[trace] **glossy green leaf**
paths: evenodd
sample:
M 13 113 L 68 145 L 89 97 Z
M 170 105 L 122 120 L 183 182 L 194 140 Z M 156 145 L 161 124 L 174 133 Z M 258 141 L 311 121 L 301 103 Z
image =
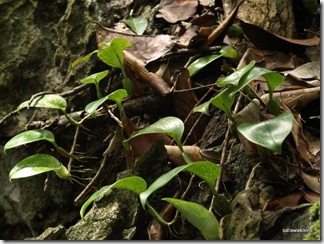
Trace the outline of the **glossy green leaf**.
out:
M 171 198 L 164 198 L 161 200 L 167 201 L 177 209 L 178 209 L 181 214 L 194 226 L 199 229 L 206 240 L 215 240 L 219 239 L 219 225 L 217 220 L 213 213 L 201 205 L 196 203 L 177 199 Z
M 119 105 L 121 105 L 122 100 L 128 95 L 127 91 L 124 89 L 118 89 L 111 93 L 107 96 L 108 99 L 113 101 L 117 103 Z
M 109 43 L 107 43 L 106 48 L 103 49 L 98 52 L 98 57 L 105 63 L 113 67 L 123 69 L 124 67 L 123 63 L 124 59 L 124 57 L 123 50 L 126 48 L 131 46 L 131 43 L 127 40 L 123 38 L 115 38 Z
M 60 172 L 60 170 L 63 166 L 65 168 L 57 159 L 52 156 L 45 154 L 36 154 L 28 157 L 22 160 L 17 164 L 12 169 L 9 174 L 9 180 L 11 181 L 12 179 L 29 177 L 32 176 L 46 172 L 51 171 Z M 60 175 L 61 179 L 67 175 Z
M 98 50 L 96 50 L 92 52 L 83 57 L 80 58 L 76 60 L 71 64 L 71 68 L 73 68 L 79 64 L 89 59 L 93 54 L 98 52 Z
M 174 139 L 181 151 L 183 151 L 182 146 L 181 138 L 183 134 L 184 130 L 184 125 L 182 121 L 179 118 L 170 116 L 169 117 L 165 117 L 152 124 L 145 128 L 138 131 L 137 131 L 131 135 L 128 139 L 124 140 L 124 144 L 127 148 L 127 142 L 128 144 L 129 140 L 137 136 L 145 134 L 160 133 L 166 134 L 167 135 Z
M 209 107 L 211 103 L 211 100 L 208 101 L 203 103 L 195 107 L 193 110 L 194 114 L 195 112 L 199 112 L 208 115 L 206 116 L 210 116 Z
M 236 86 L 238 85 L 239 81 L 243 75 L 247 73 L 248 71 L 252 69 L 255 64 L 255 62 L 253 59 L 249 64 L 238 70 L 227 76 L 220 79 L 216 82 L 217 86 L 222 87 L 229 84 Z
M 233 88 L 234 87 L 230 87 L 223 90 L 216 96 L 210 100 L 210 103 L 217 107 L 225 112 L 225 113 L 230 119 L 232 116 L 232 112 L 231 108 L 235 100 L 235 96 L 236 92 L 232 92 Z
M 270 93 L 272 97 L 272 95 L 275 89 L 276 88 L 281 84 L 284 82 L 284 77 L 280 74 L 277 72 L 269 71 L 263 74 L 264 78 L 265 78 L 268 85 L 269 91 L 269 95 Z
M 87 105 L 85 109 L 86 112 L 92 114 L 93 116 L 95 112 L 107 99 L 111 100 L 115 102 L 120 106 L 123 99 L 124 98 L 127 96 L 127 91 L 123 89 L 119 89 L 102 98 L 92 102 Z
M 203 57 L 196 60 L 188 66 L 188 70 L 191 77 L 192 76 L 199 72 L 199 71 L 210 63 L 217 59 L 221 57 L 226 57 L 234 59 L 237 57 L 237 52 L 232 47 L 228 46 L 224 46 L 220 51 L 219 53 L 214 54 Z
M 67 106 L 66 100 L 62 97 L 60 95 L 54 94 L 44 94 L 46 95 L 41 95 L 33 99 L 31 103 L 29 102 L 31 101 L 26 101 L 22 103 L 18 106 L 18 110 L 25 107 L 29 107 L 46 108 L 59 109 L 63 111 L 65 111 Z
M 89 199 L 83 204 L 80 210 L 80 215 L 82 219 L 84 218 L 84 214 L 88 206 L 94 201 L 105 194 L 106 193 L 111 189 L 113 188 L 126 189 L 132 191 L 138 195 L 142 192 L 146 190 L 147 186 L 146 182 L 143 178 L 136 176 L 133 176 L 121 179 L 110 185 L 105 186 L 100 189 L 91 195 Z
M 133 16 L 129 16 L 122 22 L 124 22 L 138 35 L 142 35 L 145 31 L 147 27 L 148 23 L 148 21 L 146 19 L 138 17 L 139 18 L 134 18 Z
M 182 171 L 187 171 L 198 176 L 206 182 L 214 193 L 214 185 L 218 176 L 220 172 L 220 170 L 219 166 L 213 163 L 209 162 L 205 162 L 201 161 L 203 162 L 195 162 L 191 164 L 179 166 L 166 173 L 162 175 L 151 184 L 148 189 L 140 194 L 140 199 L 142 207 L 145 208 L 145 205 L 148 198 L 151 194 L 165 185 L 174 177 L 179 173 Z
M 272 119 L 260 122 L 255 124 L 245 123 L 238 125 L 237 129 L 246 139 L 256 144 L 271 150 L 281 155 L 281 150 L 282 144 L 286 137 L 288 136 L 292 129 L 294 116 L 289 112 L 285 112 Z
M 109 72 L 107 69 L 106 71 L 102 71 L 102 72 L 95 73 L 87 77 L 80 80 L 81 83 L 92 83 L 96 84 L 100 82 L 103 78 L 107 76 Z
M 272 91 L 279 85 L 283 82 L 283 77 L 279 73 L 268 70 L 263 68 L 257 67 L 251 67 L 254 63 L 254 61 L 251 61 L 250 64 L 244 67 L 238 71 L 238 75 L 236 72 L 227 77 L 221 79 L 221 80 L 217 82 L 221 85 L 232 84 L 233 86 L 225 88 L 221 92 L 211 99 L 204 104 L 197 107 L 194 111 L 200 112 L 204 112 L 206 114 L 210 114 L 206 112 L 209 108 L 209 104 L 212 104 L 225 112 L 228 117 L 232 117 L 232 112 L 231 108 L 235 100 L 235 95 L 253 80 L 261 76 L 264 76 L 268 84 L 270 92 Z
M 6 150 L 12 148 L 20 146 L 26 144 L 42 140 L 46 140 L 52 143 L 56 142 L 55 141 L 54 135 L 51 131 L 43 129 L 33 129 L 35 130 L 30 130 L 22 132 L 18 134 L 12 138 L 5 144 L 4 149 L 4 153 L 6 153 Z
M 98 108 L 99 107 L 108 99 L 108 96 L 106 96 L 102 98 L 95 101 L 91 102 L 90 103 L 86 105 L 85 110 L 85 111 L 93 116 Z

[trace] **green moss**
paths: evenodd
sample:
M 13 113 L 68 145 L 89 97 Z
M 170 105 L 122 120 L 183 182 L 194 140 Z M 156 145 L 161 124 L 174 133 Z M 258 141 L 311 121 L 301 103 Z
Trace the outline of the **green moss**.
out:
M 308 233 L 304 238 L 304 240 L 320 240 L 320 230 L 321 232 L 320 225 L 320 200 L 313 204 L 313 205 L 310 209 L 310 213 L 312 218 L 315 222 L 314 223 L 310 228 L 311 232 Z

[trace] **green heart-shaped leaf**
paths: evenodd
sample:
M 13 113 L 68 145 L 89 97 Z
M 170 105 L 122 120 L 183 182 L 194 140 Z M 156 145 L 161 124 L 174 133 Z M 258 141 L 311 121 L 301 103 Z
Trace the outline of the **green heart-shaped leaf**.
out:
M 29 102 L 31 101 L 26 101 L 20 104 L 17 109 L 20 110 L 21 108 L 28 107 L 48 108 L 57 109 L 64 111 L 66 110 L 67 104 L 65 99 L 59 95 L 55 94 L 44 94 L 46 95 L 41 95 L 33 99 L 31 103 Z
M 165 117 L 152 124 L 145 128 L 133 133 L 129 138 L 123 141 L 124 144 L 127 148 L 129 140 L 137 136 L 145 134 L 158 133 L 162 133 L 167 135 L 174 139 L 181 151 L 183 151 L 181 139 L 182 136 L 184 131 L 184 125 L 182 121 L 179 118 L 170 116 L 169 117 Z
M 86 105 L 85 110 L 85 111 L 93 116 L 98 108 L 99 107 L 109 98 L 106 96 L 98 100 L 91 102 L 90 103 Z
M 51 131 L 43 129 L 36 129 L 34 130 L 30 130 L 22 132 L 18 134 L 12 138 L 5 144 L 4 149 L 4 153 L 6 153 L 6 150 L 12 148 L 20 146 L 26 144 L 42 140 L 46 140 L 52 143 L 56 143 L 55 142 L 54 134 Z
M 216 82 L 217 86 L 222 87 L 229 84 L 236 86 L 238 85 L 239 81 L 243 75 L 247 73 L 248 71 L 252 69 L 255 64 L 255 62 L 253 59 L 249 64 L 227 76 L 220 79 Z
M 214 54 L 203 57 L 196 60 L 188 66 L 188 70 L 191 77 L 192 76 L 199 72 L 199 71 L 210 63 L 217 59 L 221 57 L 226 57 L 234 59 L 237 57 L 237 53 L 236 50 L 229 46 L 223 46 L 219 53 Z
M 139 18 L 135 18 L 131 16 L 129 16 L 122 22 L 124 22 L 138 35 L 142 35 L 146 29 L 148 24 L 148 21 L 146 19 L 138 17 Z
M 98 52 L 98 57 L 106 64 L 116 68 L 124 69 L 124 65 L 123 64 L 124 60 L 124 56 L 123 51 L 126 48 L 131 46 L 131 43 L 127 40 L 123 38 L 114 38 L 110 43 L 104 44 L 106 47 Z
M 182 171 L 187 171 L 198 176 L 206 182 L 214 193 L 215 192 L 214 187 L 214 185 L 218 176 L 220 172 L 220 170 L 219 166 L 213 163 L 209 162 L 205 162 L 201 161 L 203 162 L 196 162 L 186 165 L 184 165 L 177 167 L 170 171 L 162 175 L 152 183 L 148 189 L 140 194 L 140 199 L 142 207 L 145 208 L 145 205 L 148 198 L 151 194 L 168 183 L 175 176 Z
M 177 199 L 171 198 L 164 198 L 161 200 L 167 201 L 177 209 L 178 209 L 181 214 L 194 226 L 199 229 L 206 240 L 215 240 L 219 239 L 219 225 L 217 220 L 213 213 L 201 205 L 196 203 Z
M 126 90 L 124 89 L 120 89 L 116 90 L 108 95 L 107 96 L 108 99 L 113 101 L 117 103 L 120 107 L 122 101 L 128 94 Z
M 281 155 L 281 150 L 282 144 L 286 137 L 288 136 L 292 129 L 294 116 L 288 112 L 281 114 L 276 117 L 272 119 L 261 122 L 256 124 L 245 123 L 238 125 L 237 129 L 246 139 L 256 144 L 271 150 Z
M 99 190 L 92 194 L 90 198 L 83 204 L 80 210 L 80 215 L 83 220 L 84 216 L 85 211 L 90 204 L 98 198 L 103 195 L 111 189 L 113 188 L 126 189 L 132 191 L 138 195 L 142 192 L 146 190 L 147 186 L 146 182 L 143 178 L 136 176 L 132 176 L 130 177 L 124 178 L 117 181 L 113 184 L 106 186 L 103 187 Z
M 93 75 L 87 76 L 87 77 L 80 80 L 81 83 L 86 83 L 84 84 L 91 83 L 96 84 L 100 82 L 103 78 L 107 76 L 109 72 L 107 69 L 106 71 L 104 71 L 92 74 Z
M 65 172 L 65 174 L 69 174 L 67 170 L 65 171 L 61 171 L 62 167 L 66 168 L 55 158 L 49 155 L 45 154 L 36 154 L 28 157 L 22 160 L 17 164 L 12 169 L 9 174 L 9 180 L 11 181 L 12 179 L 29 177 L 32 176 L 46 172 L 50 171 L 61 172 L 59 173 Z M 68 176 L 66 175 L 60 175 L 62 174 L 58 175 L 62 178 L 66 178 Z

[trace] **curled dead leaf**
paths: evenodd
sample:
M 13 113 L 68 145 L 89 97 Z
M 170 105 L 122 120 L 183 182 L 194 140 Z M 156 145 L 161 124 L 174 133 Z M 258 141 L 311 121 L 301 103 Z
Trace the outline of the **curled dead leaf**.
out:
M 182 154 L 178 146 L 175 146 L 165 145 L 167 152 L 167 153 L 169 156 L 170 161 L 174 163 L 174 164 L 178 166 L 187 164 L 183 158 Z M 200 153 L 200 148 L 197 146 L 191 145 L 193 146 L 183 146 L 183 148 L 184 152 L 188 155 L 193 162 L 198 161 L 202 161 L 203 159 Z
M 175 23 L 178 21 L 185 20 L 193 16 L 196 12 L 196 11 L 198 4 L 198 0 L 161 0 L 160 5 L 159 13 L 155 16 L 158 18 L 162 18 L 166 20 L 167 22 L 171 23 Z

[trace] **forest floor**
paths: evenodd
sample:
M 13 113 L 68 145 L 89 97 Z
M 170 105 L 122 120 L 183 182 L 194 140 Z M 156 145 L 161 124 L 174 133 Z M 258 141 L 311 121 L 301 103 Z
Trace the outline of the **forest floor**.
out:
M 206 238 L 205 229 L 197 216 L 193 217 L 182 208 L 160 200 L 167 197 L 198 203 L 214 215 L 217 221 L 217 238 L 228 240 L 302 240 L 307 232 L 291 233 L 290 229 L 308 229 L 320 216 L 309 214 L 309 210 L 320 198 L 320 71 L 319 4 L 314 0 L 314 8 L 299 6 L 284 7 L 291 10 L 280 15 L 282 8 L 274 9 L 276 18 L 263 10 L 253 13 L 260 16 L 253 21 L 249 15 L 250 0 L 233 6 L 231 1 L 173 1 L 164 0 L 159 3 L 139 4 L 124 3 L 130 7 L 117 13 L 113 25 L 108 27 L 98 20 L 96 34 L 98 53 L 79 58 L 73 65 L 75 70 L 81 69 L 84 63 L 95 62 L 97 72 L 110 71 L 99 79 L 98 73 L 84 80 L 82 85 L 60 95 L 74 105 L 67 105 L 68 116 L 83 124 L 75 126 L 62 115 L 41 120 L 31 120 L 27 126 L 29 130 L 47 129 L 53 132 L 57 143 L 73 155 L 65 165 L 72 176 L 67 176 L 76 186 L 72 195 L 75 208 L 79 209 L 94 192 L 127 176 L 137 176 L 143 178 L 149 186 L 161 175 L 194 162 L 207 162 L 218 165 L 219 173 L 209 172 L 217 178 L 211 190 L 207 173 L 179 172 L 154 191 L 149 202 L 168 224 L 167 228 L 152 218 L 148 211 L 142 208 L 132 195 L 126 197 L 120 192 L 109 200 L 124 204 L 117 216 L 124 221 L 112 223 L 120 227 L 111 227 L 115 232 L 136 227 L 134 232 L 120 233 L 99 237 L 81 228 L 105 228 L 100 226 L 82 226 L 83 221 L 93 222 L 98 216 L 92 214 L 100 208 L 109 205 L 110 212 L 114 207 L 108 200 L 96 202 L 85 211 L 85 220 L 80 220 L 80 216 L 71 217 L 69 224 L 64 226 L 64 233 L 41 239 L 107 239 L 194 240 Z M 64 157 L 53 148 L 38 144 L 27 149 L 27 153 L 36 151 L 52 155 L 64 161 Z M 53 184 L 54 173 L 47 177 L 44 189 L 50 191 Z M 37 97 L 29 101 L 28 107 L 37 107 Z M 109 42 L 113 53 L 103 52 L 109 46 L 100 44 Z M 90 110 L 84 106 L 96 101 Z M 126 146 L 125 139 L 135 137 L 129 140 L 130 147 Z M 128 40 L 131 46 L 126 48 L 124 40 Z M 139 131 L 144 131 L 142 135 L 134 137 Z M 269 2 L 267 8 L 276 8 Z M 121 95 L 115 91 L 127 93 Z M 150 128 L 147 133 L 143 128 Z M 270 23 L 269 29 L 265 23 Z

